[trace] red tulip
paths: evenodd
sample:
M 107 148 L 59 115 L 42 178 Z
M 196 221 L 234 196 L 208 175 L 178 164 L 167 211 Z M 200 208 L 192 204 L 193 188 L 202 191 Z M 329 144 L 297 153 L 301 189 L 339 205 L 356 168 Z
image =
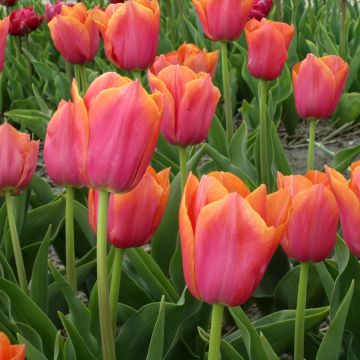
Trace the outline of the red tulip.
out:
M 35 171 L 38 155 L 39 141 L 31 141 L 29 135 L 18 131 L 8 123 L 5 123 L 0 126 L 0 194 L 2 194 L 9 189 L 14 195 L 21 193 L 24 188 L 28 185 Z
M 121 69 L 128 70 L 145 69 L 151 66 L 155 59 L 158 42 L 160 27 L 160 10 L 158 0 L 129 0 L 124 3 L 112 4 L 107 7 L 105 11 L 98 9 L 94 9 L 94 19 L 100 30 L 103 37 L 106 57 Z
M 337 204 L 334 196 L 330 190 L 328 182 L 325 174 L 316 171 L 312 171 L 303 176 L 297 175 L 285 176 L 278 172 L 278 189 L 288 189 L 292 200 L 290 216 L 288 226 L 281 241 L 281 245 L 288 256 L 300 262 L 306 262 L 310 261 L 317 262 L 321 261 L 327 258 L 335 245 L 339 217 Z
M 307 118 L 324 119 L 329 117 L 335 110 L 340 99 L 342 91 L 343 91 L 348 73 L 348 64 L 339 57 L 334 55 L 330 55 L 319 58 L 312 54 L 308 54 L 305 60 L 297 64 L 293 67 L 292 78 L 294 90 L 295 101 L 298 114 L 303 118 Z
M 0 72 L 3 70 L 5 53 L 6 43 L 8 33 L 9 29 L 10 23 L 9 17 L 7 17 L 2 20 L 0 20 Z
M 215 172 L 202 177 L 200 183 L 193 174 L 189 175 L 180 206 L 179 223 L 184 275 L 188 287 L 193 296 L 211 304 L 218 303 L 230 306 L 237 306 L 246 302 L 253 293 L 260 282 L 272 257 L 279 243 L 287 222 L 290 199 L 286 189 L 267 196 L 265 184 L 251 194 L 243 182 L 230 173 Z
M 273 0 L 254 0 L 254 3 L 249 15 L 249 18 L 255 18 L 256 20 L 260 20 L 265 17 L 270 13 L 273 4 Z
M 44 161 L 50 178 L 56 183 L 61 185 L 82 186 L 86 186 L 87 182 L 86 171 L 86 156 L 88 147 L 89 135 L 89 127 L 87 110 L 83 100 L 79 95 L 76 83 L 74 80 L 72 87 L 73 102 L 66 102 L 62 100 L 48 125 L 44 148 Z
M 192 1 L 197 13 L 204 32 L 209 39 L 220 41 L 223 40 L 228 40 L 230 41 L 235 40 L 240 36 L 253 5 L 253 0 L 192 0 Z
M 92 12 L 87 10 L 87 9 L 83 3 L 79 3 L 74 6 L 62 5 L 60 14 L 52 19 L 48 24 L 53 41 L 56 48 L 66 60 L 73 64 L 83 64 L 92 61 L 94 58 L 98 49 L 99 41 L 99 32 L 95 23 L 92 18 Z
M 45 8 L 45 19 L 48 24 L 56 15 L 57 15 L 61 13 L 62 7 L 64 5 L 72 7 L 76 4 L 70 3 L 65 3 L 60 0 L 56 0 L 56 3 L 54 4 L 50 3 L 46 3 Z
M 111 194 L 109 202 L 107 231 L 108 235 L 108 241 L 116 247 L 123 248 L 136 247 L 144 245 L 149 242 L 160 223 L 164 213 L 169 196 L 170 187 L 169 176 L 169 168 L 157 173 L 149 166 L 147 171 L 137 186 L 130 191 L 124 194 Z M 90 190 L 88 203 L 89 211 L 89 221 L 92 228 L 96 233 L 98 199 L 98 192 L 94 190 Z
M 326 172 L 330 182 L 332 191 L 335 196 L 340 212 L 340 217 L 342 232 L 345 241 L 351 252 L 358 257 L 360 256 L 360 235 L 359 231 L 360 215 L 360 161 L 356 161 L 351 166 L 351 179 L 349 183 L 342 174 L 329 167 L 325 166 Z
M 24 360 L 25 358 L 25 346 L 24 344 L 18 345 L 11 345 L 9 340 L 5 333 L 1 332 L 0 333 L 0 359 L 3 360 Z
M 177 51 L 173 51 L 166 54 L 161 55 L 156 58 L 154 63 L 150 70 L 154 75 L 158 75 L 161 70 L 170 65 L 182 65 L 186 66 L 195 72 L 195 73 L 204 72 L 210 73 L 212 77 L 216 74 L 215 73 L 219 55 L 219 51 L 217 50 L 209 53 L 205 50 L 200 50 L 196 45 L 185 43 L 179 47 Z
M 10 13 L 10 23 L 9 34 L 16 36 L 22 36 L 31 32 L 37 29 L 41 24 L 43 20 L 43 16 L 39 17 L 35 11 L 32 6 L 27 7 L 15 10 Z
M 216 107 L 220 97 L 220 92 L 212 83 L 210 74 L 203 73 L 195 74 L 192 70 L 185 66 L 177 65 L 171 65 L 163 69 L 156 77 L 149 70 L 148 74 L 150 86 L 153 91 L 158 90 L 164 95 L 164 107 L 162 129 L 162 133 L 169 143 L 184 146 L 192 144 L 197 144 L 203 141 L 207 136 Z
M 288 50 L 294 31 L 294 27 L 285 23 L 271 21 L 264 18 L 259 21 L 255 19 L 251 19 L 245 26 L 245 33 L 248 46 L 248 69 L 253 77 L 268 80 L 273 80 L 280 75 L 288 57 Z
M 10 7 L 14 6 L 17 2 L 17 0 L 0 0 L 0 4 L 4 5 L 5 6 Z

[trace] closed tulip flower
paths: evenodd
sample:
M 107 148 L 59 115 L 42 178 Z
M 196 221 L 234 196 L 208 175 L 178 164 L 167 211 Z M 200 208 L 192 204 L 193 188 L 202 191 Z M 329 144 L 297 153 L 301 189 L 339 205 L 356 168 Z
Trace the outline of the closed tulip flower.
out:
M 304 176 L 297 175 L 287 176 L 278 173 L 278 189 L 288 189 L 292 200 L 290 216 L 288 226 L 281 241 L 281 245 L 288 256 L 300 262 L 318 262 L 327 258 L 332 250 L 336 242 L 336 238 L 339 214 L 335 198 L 331 191 L 325 174 L 314 171 L 310 171 Z
M 164 69 L 156 76 L 149 71 L 148 74 L 150 86 L 153 91 L 158 90 L 164 95 L 164 107 L 162 127 L 161 130 L 166 140 L 172 144 L 183 146 L 201 143 L 207 136 L 220 96 L 219 90 L 213 85 L 210 74 L 202 73 L 195 74 L 189 67 L 178 65 L 170 65 Z
M 256 78 L 267 80 L 274 80 L 280 75 L 287 60 L 288 56 L 288 49 L 294 33 L 294 27 L 285 23 L 271 21 L 264 18 L 259 21 L 255 19 L 248 21 L 245 27 L 245 33 L 248 46 L 248 67 L 250 74 Z
M 6 42 L 9 29 L 10 23 L 9 17 L 7 17 L 2 20 L 0 20 L 0 72 L 3 70 L 5 54 Z
M 169 196 L 170 187 L 169 176 L 169 168 L 157 173 L 149 166 L 147 171 L 137 186 L 130 191 L 124 194 L 111 194 L 109 202 L 107 233 L 108 241 L 116 247 L 121 248 L 137 247 L 147 244 L 151 239 L 155 231 L 159 225 L 163 216 Z M 90 190 L 88 203 L 89 211 L 89 221 L 92 228 L 96 233 L 98 199 L 98 192 L 94 190 Z
M 193 44 L 189 44 L 185 43 L 179 47 L 177 51 L 172 51 L 166 54 L 162 54 L 156 58 L 154 63 L 150 70 L 153 74 L 157 75 L 161 70 L 170 65 L 183 65 L 188 67 L 196 73 L 203 72 L 210 73 L 212 77 L 215 75 L 219 54 L 218 50 L 209 53 L 205 50 L 200 50 L 197 46 Z
M 14 6 L 17 2 L 17 0 L 0 0 L 0 4 L 4 5 L 5 6 L 10 7 Z
M 157 0 L 129 0 L 124 3 L 112 4 L 107 7 L 105 11 L 98 9 L 94 9 L 94 19 L 100 30 L 103 36 L 106 57 L 118 67 L 127 71 L 146 69 L 150 67 L 154 62 L 158 45 L 158 41 L 160 28 L 160 8 Z
M 221 304 L 229 306 L 237 306 L 246 302 L 258 286 L 275 251 L 278 246 L 287 222 L 290 199 L 286 190 L 281 190 L 270 195 L 266 195 L 266 187 L 263 185 L 251 193 L 240 179 L 229 173 L 213 172 L 201 178 L 200 183 L 194 175 L 189 175 L 180 205 L 179 222 L 184 275 L 188 287 L 193 296 L 211 304 Z
M 79 3 L 74 6 L 62 5 L 60 14 L 52 19 L 48 24 L 53 42 L 56 48 L 64 58 L 66 60 L 73 64 L 84 64 L 93 60 L 98 49 L 99 41 L 99 32 L 95 23 L 92 17 L 92 12 L 88 10 L 83 3 Z
M 4 194 L 4 192 L 9 190 L 13 194 L 19 194 L 28 185 L 34 173 L 37 163 L 39 141 L 31 141 L 29 135 L 18 131 L 8 123 L 5 123 L 0 126 L 0 194 Z
M 226 40 L 230 41 L 235 40 L 240 36 L 253 5 L 253 0 L 192 0 L 204 32 L 209 39 L 219 41 Z
M 27 34 L 37 29 L 41 24 L 43 20 L 43 16 L 39 16 L 34 10 L 32 6 L 27 7 L 15 10 L 10 13 L 10 22 L 9 33 L 14 36 L 22 36 Z
M 351 178 L 349 182 L 344 178 L 344 176 L 334 169 L 325 166 L 330 183 L 332 191 L 335 196 L 339 208 L 342 233 L 345 241 L 351 252 L 358 257 L 360 256 L 360 235 L 359 231 L 360 217 L 360 161 L 356 161 L 351 166 Z
M 249 16 L 249 18 L 255 18 L 256 20 L 260 20 L 265 17 L 270 13 L 273 4 L 273 0 L 254 0 L 254 2 L 251 10 Z
M 25 358 L 25 345 L 23 344 L 19 345 L 15 344 L 15 345 L 10 344 L 10 341 L 6 335 L 2 332 L 0 332 L 0 359 L 3 360 L 24 360 Z
M 348 64 L 339 57 L 334 55 L 331 55 L 318 58 L 312 54 L 308 54 L 305 60 L 293 66 L 292 77 L 296 107 L 299 115 L 304 118 L 326 119 L 335 111 L 343 91 L 348 73 Z

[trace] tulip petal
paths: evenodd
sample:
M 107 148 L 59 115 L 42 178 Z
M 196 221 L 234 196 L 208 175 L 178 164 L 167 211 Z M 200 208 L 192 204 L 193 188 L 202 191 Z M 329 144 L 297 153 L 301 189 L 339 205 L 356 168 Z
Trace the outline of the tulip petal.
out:
M 192 0 L 192 2 L 196 11 L 203 30 L 206 35 L 209 39 L 214 39 L 212 35 L 209 30 L 207 17 L 206 10 L 206 1 L 204 0 Z
M 319 184 L 321 183 L 328 187 L 329 183 L 329 182 L 326 174 L 322 172 L 314 170 L 311 170 L 306 173 L 305 177 L 310 180 L 313 184 Z
M 24 360 L 25 358 L 25 345 L 23 344 L 19 344 L 21 345 L 14 344 L 16 345 L 11 345 L 11 355 L 10 359 L 13 360 Z
M 250 192 L 246 185 L 243 181 L 233 174 L 229 172 L 217 171 L 209 173 L 209 176 L 213 177 L 219 181 L 227 190 L 230 193 L 235 192 L 242 196 L 242 197 L 246 197 Z
M 4 360 L 11 359 L 11 355 L 10 342 L 7 336 L 2 332 L 0 332 L 0 359 L 6 359 Z
M 7 36 L 9 31 L 10 21 L 9 17 L 7 17 L 2 20 L 0 20 L 0 72 L 3 70 L 5 53 L 6 42 Z
M 303 176 L 299 175 L 284 176 L 284 175 L 279 172 L 277 174 L 277 181 L 278 189 L 286 189 L 288 190 L 291 197 L 292 198 L 293 198 L 300 192 L 304 190 L 309 189 L 312 187 L 313 183 L 307 178 Z
M 257 213 L 261 216 L 264 221 L 266 221 L 267 215 L 266 217 L 267 203 L 266 198 L 267 194 L 267 190 L 266 185 L 262 184 L 256 189 L 252 192 L 246 197 L 246 200 Z

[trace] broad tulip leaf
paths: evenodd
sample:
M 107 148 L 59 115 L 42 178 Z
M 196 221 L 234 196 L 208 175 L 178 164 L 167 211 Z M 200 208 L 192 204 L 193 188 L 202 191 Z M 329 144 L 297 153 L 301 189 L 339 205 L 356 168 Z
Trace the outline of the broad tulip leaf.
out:
M 209 144 L 223 155 L 226 156 L 228 155 L 228 147 L 226 135 L 224 128 L 219 119 L 217 116 L 214 116 L 213 121 L 212 119 L 210 130 L 208 136 L 208 140 Z
M 356 146 L 344 149 L 337 152 L 333 159 L 328 163 L 328 166 L 333 168 L 341 172 L 345 171 L 349 166 L 355 157 L 359 155 L 360 153 L 360 145 L 356 145 Z
M 54 197 L 54 195 L 48 183 L 41 177 L 36 174 L 34 174 L 30 184 L 31 187 L 36 196 L 36 202 L 37 206 L 45 205 L 52 201 Z M 34 201 L 32 198 L 32 203 L 33 205 Z
M 25 344 L 26 354 L 26 359 L 29 360 L 47 360 L 48 358 L 43 354 L 35 347 L 33 346 L 31 342 L 30 342 L 24 337 L 22 335 L 18 334 L 17 336 L 19 344 Z

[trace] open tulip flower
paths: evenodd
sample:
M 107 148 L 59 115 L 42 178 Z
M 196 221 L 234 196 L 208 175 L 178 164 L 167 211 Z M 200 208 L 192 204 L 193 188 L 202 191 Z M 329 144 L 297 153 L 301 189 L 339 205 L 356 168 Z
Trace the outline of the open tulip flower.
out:
M 48 24 L 53 41 L 56 48 L 64 58 L 66 60 L 73 64 L 84 64 L 93 60 L 98 49 L 99 41 L 99 32 L 95 23 L 92 17 L 92 11 L 88 10 L 83 3 L 79 3 L 74 6 L 62 5 L 60 14 L 54 17 Z
M 42 22 L 44 17 L 39 15 L 34 11 L 33 7 L 29 6 L 29 7 L 22 8 L 14 10 L 10 13 L 10 24 L 9 33 L 14 36 L 23 36 L 35 30 L 40 26 Z
M 195 44 L 189 44 L 185 43 L 179 47 L 177 51 L 172 51 L 166 54 L 162 54 L 156 58 L 154 63 L 150 70 L 154 75 L 158 75 L 158 73 L 166 67 L 170 65 L 183 65 L 188 67 L 196 73 L 203 72 L 210 73 L 212 77 L 215 75 L 219 54 L 218 50 L 209 53 L 205 50 L 200 50 Z
M 125 70 L 140 70 L 149 68 L 154 62 L 158 45 L 158 41 L 160 28 L 160 10 L 158 0 L 130 0 L 123 3 L 111 4 L 103 11 L 99 9 L 94 9 L 94 19 L 100 30 L 103 36 L 106 57 L 118 67 Z
M 300 262 L 318 262 L 327 258 L 335 245 L 339 215 L 338 207 L 334 196 L 329 187 L 329 183 L 325 174 L 317 171 L 309 171 L 305 176 L 295 175 L 289 176 L 285 176 L 278 172 L 278 189 L 287 189 L 291 197 L 291 208 L 288 226 L 281 241 L 281 245 L 288 256 Z
M 214 172 L 202 177 L 200 183 L 194 175 L 189 175 L 181 202 L 179 216 L 179 223 L 184 275 L 188 287 L 193 296 L 211 304 L 221 304 L 229 306 L 237 306 L 246 302 L 257 288 L 276 249 L 287 223 L 290 198 L 287 190 L 282 190 L 267 196 L 265 184 L 261 186 L 251 194 L 243 182 L 231 173 Z
M 334 169 L 326 166 L 326 172 L 328 176 L 333 193 L 339 206 L 341 226 L 343 236 L 346 243 L 353 254 L 358 257 L 360 256 L 360 236 L 359 232 L 360 212 L 360 161 L 357 161 L 351 164 L 351 178 L 348 182 L 344 177 L 344 176 Z
M 0 72 L 3 70 L 5 53 L 6 43 L 8 33 L 10 24 L 10 20 L 9 17 L 7 17 L 1 20 L 0 21 Z
M 339 57 L 334 55 L 331 55 L 318 58 L 312 54 L 308 54 L 304 60 L 293 67 L 292 76 L 296 108 L 299 115 L 303 118 L 325 119 L 331 116 L 337 106 L 344 88 L 348 73 L 348 64 Z
M 254 19 L 249 20 L 245 27 L 245 33 L 248 46 L 248 67 L 250 74 L 256 78 L 260 78 L 266 80 L 274 80 L 280 75 L 287 60 L 288 56 L 288 49 L 292 39 L 294 31 L 294 26 L 285 23 L 272 21 L 262 18 L 261 21 Z
M 272 0 L 254 0 L 254 2 L 251 10 L 249 16 L 249 18 L 255 18 L 256 20 L 260 20 L 265 17 L 269 14 L 272 8 L 273 2 Z
M 164 106 L 163 119 L 161 132 L 169 143 L 183 146 L 201 143 L 207 136 L 220 96 L 219 90 L 213 85 L 210 74 L 204 73 L 194 73 L 189 67 L 178 65 L 170 65 L 159 72 L 156 77 L 150 70 L 148 73 L 149 83 L 152 91 L 160 91 L 164 96 Z
M 192 1 L 197 13 L 204 32 L 209 39 L 214 40 L 221 41 L 225 40 L 230 41 L 235 40 L 240 36 L 253 5 L 253 0 L 192 0 Z
M 11 345 L 9 340 L 7 336 L 2 332 L 0 332 L 0 359 L 3 360 L 24 360 L 25 358 L 25 345 L 23 344 L 19 345 L 15 344 L 16 345 Z
M 108 232 L 108 241 L 116 247 L 121 248 L 137 247 L 147 244 L 151 239 L 163 216 L 169 196 L 170 189 L 169 174 L 169 168 L 157 173 L 149 166 L 146 173 L 136 187 L 124 194 L 111 194 L 109 202 L 107 234 Z M 88 203 L 89 211 L 89 222 L 94 232 L 96 232 L 98 199 L 98 192 L 95 190 L 90 190 Z

